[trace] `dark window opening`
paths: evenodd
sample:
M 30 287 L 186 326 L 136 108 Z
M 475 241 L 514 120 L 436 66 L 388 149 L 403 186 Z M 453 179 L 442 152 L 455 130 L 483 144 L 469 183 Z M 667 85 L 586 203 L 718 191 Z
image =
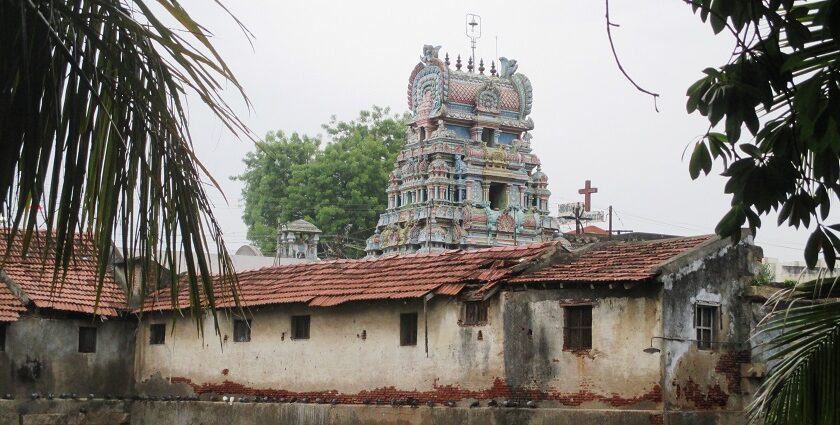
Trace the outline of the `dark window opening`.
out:
M 166 324 L 150 324 L 150 345 L 160 345 L 165 344 L 166 328 Z
M 482 142 L 484 142 L 489 147 L 493 147 L 495 144 L 494 129 L 484 128 L 482 130 Z
M 592 306 L 588 305 L 584 306 L 573 306 L 565 307 L 564 349 L 571 350 L 584 350 L 592 348 Z
M 234 342 L 251 342 L 251 328 L 252 320 L 234 320 Z
M 494 210 L 504 210 L 507 206 L 507 185 L 502 183 L 491 183 L 489 188 L 490 208 Z
M 426 132 L 425 127 L 420 127 L 419 132 L 419 140 L 421 141 L 425 140 L 426 136 Z
M 406 313 L 400 315 L 400 346 L 413 346 L 417 344 L 417 320 L 418 316 L 417 313 Z
M 97 344 L 97 327 L 79 327 L 78 353 L 95 353 Z
M 714 341 L 716 320 L 718 313 L 718 306 L 704 305 L 698 304 L 696 305 L 695 318 L 695 323 L 697 344 L 697 348 L 703 350 L 709 350 L 713 348 L 712 346 Z
M 6 333 L 7 325 L 3 324 L 0 324 L 0 352 L 4 352 L 5 350 Z
M 487 323 L 487 305 L 481 301 L 464 302 L 464 315 L 462 320 L 462 324 L 467 325 L 479 325 Z
M 303 316 L 292 316 L 291 323 L 292 321 L 292 330 L 291 335 L 292 339 L 310 339 L 310 315 L 305 315 Z

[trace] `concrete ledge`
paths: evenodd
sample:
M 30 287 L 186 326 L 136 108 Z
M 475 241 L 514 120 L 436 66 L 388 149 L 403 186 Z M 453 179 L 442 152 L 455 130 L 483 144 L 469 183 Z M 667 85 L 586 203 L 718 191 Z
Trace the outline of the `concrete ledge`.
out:
M 521 425 L 632 425 L 681 424 L 724 425 L 745 423 L 741 412 L 719 412 L 701 411 L 664 413 L 658 410 L 571 409 L 567 408 L 478 408 L 437 406 L 405 407 L 351 405 L 236 403 L 232 405 L 220 402 L 186 402 L 91 400 L 0 400 L 0 424 L 23 425 L 275 425 Z
M 86 400 L 73 401 L 69 400 L 0 400 L 0 424 L 41 425 L 129 425 L 130 402 L 126 401 Z
M 135 402 L 131 409 L 131 425 L 171 424 L 176 425 L 209 424 L 242 425 L 444 425 L 577 425 L 585 423 L 596 423 L 600 425 L 646 425 L 661 423 L 661 412 L 642 410 L 603 410 L 536 408 L 476 408 L 439 406 L 432 408 L 425 406 L 415 408 L 405 407 L 345 405 L 236 403 L 232 405 L 218 402 L 179 403 L 167 402 Z

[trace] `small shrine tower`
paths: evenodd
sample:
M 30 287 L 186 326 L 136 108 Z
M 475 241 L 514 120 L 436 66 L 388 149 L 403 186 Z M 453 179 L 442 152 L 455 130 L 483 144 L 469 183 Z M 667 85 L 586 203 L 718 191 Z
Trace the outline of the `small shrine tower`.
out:
M 277 248 L 275 260 L 276 263 L 285 258 L 313 260 L 317 260 L 318 256 L 317 247 L 321 230 L 313 224 L 301 219 L 278 225 L 277 242 Z
M 547 177 L 540 169 L 540 161 L 532 152 L 530 131 L 535 127 L 531 119 L 532 87 L 527 77 L 517 72 L 517 61 L 501 58 L 498 71 L 493 61 L 488 71 L 482 59 L 477 66 L 470 58 L 465 70 L 459 55 L 452 69 L 448 53 L 442 61 L 439 57 L 440 46 L 425 45 L 421 59 L 410 75 L 408 85 L 408 105 L 412 113 L 405 149 L 399 154 L 387 188 L 388 208 L 380 217 L 375 233 L 367 240 L 366 249 L 368 255 L 426 250 L 462 249 L 523 244 L 555 239 L 559 228 L 557 219 L 549 216 Z

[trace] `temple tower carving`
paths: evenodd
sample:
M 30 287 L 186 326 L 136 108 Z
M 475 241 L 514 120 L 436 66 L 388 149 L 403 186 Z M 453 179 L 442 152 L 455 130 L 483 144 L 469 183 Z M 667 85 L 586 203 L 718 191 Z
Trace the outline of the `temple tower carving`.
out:
M 529 79 L 518 71 L 516 61 L 500 57 L 500 72 L 496 75 L 494 62 L 490 74 L 461 71 L 460 57 L 455 69 L 450 69 L 448 55 L 445 61 L 438 58 L 439 46 L 425 45 L 421 59 L 410 75 L 407 94 L 412 119 L 407 129 L 407 141 L 389 177 L 387 210 L 380 217 L 375 233 L 367 240 L 366 249 L 368 255 L 475 248 L 524 244 L 555 239 L 558 234 L 558 219 L 549 216 L 549 191 L 547 187 L 547 176 L 541 171 L 539 158 L 532 153 L 530 131 L 535 127 L 531 119 L 532 89 Z

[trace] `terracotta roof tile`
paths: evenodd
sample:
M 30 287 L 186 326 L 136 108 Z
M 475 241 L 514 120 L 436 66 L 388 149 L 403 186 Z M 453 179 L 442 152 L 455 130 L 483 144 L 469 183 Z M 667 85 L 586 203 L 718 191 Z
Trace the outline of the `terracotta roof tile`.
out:
M 456 295 L 466 283 L 486 284 L 510 275 L 513 266 L 535 258 L 558 244 L 556 241 L 515 247 L 491 248 L 467 251 L 453 251 L 387 256 L 354 260 L 338 260 L 278 266 L 243 272 L 237 275 L 241 305 L 248 306 L 293 303 L 307 303 L 313 306 L 332 306 L 352 301 L 418 298 L 434 291 L 447 295 Z M 172 309 L 170 289 L 164 289 L 153 294 L 144 302 L 143 311 Z M 217 307 L 232 307 L 236 304 L 229 291 L 225 291 L 217 279 Z M 177 308 L 189 308 L 189 297 L 187 287 L 182 284 L 177 299 Z
M 679 255 L 689 251 L 711 240 L 716 240 L 715 236 L 706 235 L 694 237 L 628 242 L 609 242 L 599 243 L 567 260 L 541 270 L 511 279 L 511 283 L 545 282 L 549 281 L 568 282 L 599 282 L 642 281 L 655 276 L 659 267 Z
M 11 291 L 4 282 L 0 282 L 0 322 L 7 322 L 16 321 L 19 317 L 20 314 L 26 310 L 23 304 Z
M 11 246 L 8 259 L 0 255 L 0 267 L 13 282 L 18 285 L 36 307 L 107 316 L 117 316 L 119 311 L 127 308 L 125 293 L 114 280 L 110 271 L 105 274 L 102 290 L 97 304 L 96 288 L 98 281 L 97 257 L 98 251 L 91 235 L 78 236 L 73 246 L 73 253 L 65 275 L 59 267 L 59 274 L 54 273 L 55 263 L 55 249 L 46 245 L 46 231 L 40 231 L 33 234 L 31 244 L 27 253 L 23 255 L 23 238 L 19 232 L 10 242 L 8 229 L 0 229 L 0 250 L 4 255 L 7 247 Z M 0 295 L 0 305 L 4 298 Z

